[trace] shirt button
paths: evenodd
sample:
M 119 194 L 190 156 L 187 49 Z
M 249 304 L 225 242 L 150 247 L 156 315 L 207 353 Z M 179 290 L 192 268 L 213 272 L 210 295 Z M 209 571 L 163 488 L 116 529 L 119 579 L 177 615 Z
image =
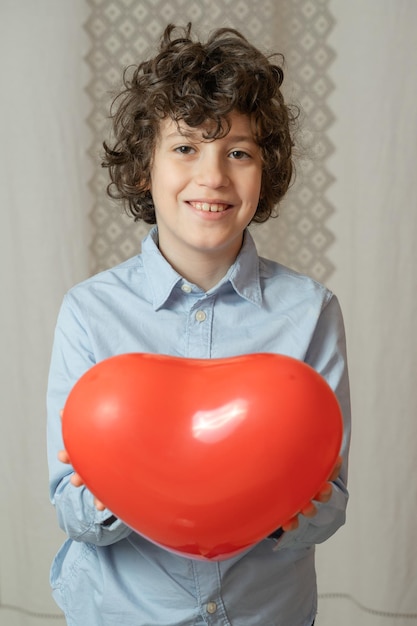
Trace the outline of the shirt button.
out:
M 207 611 L 209 614 L 213 614 L 216 612 L 217 608 L 217 604 L 214 602 L 209 602 L 207 605 Z
M 202 322 L 205 321 L 206 317 L 206 313 L 204 311 L 200 310 L 198 312 L 197 310 L 195 317 L 198 322 Z
M 189 284 L 183 283 L 181 287 L 182 291 L 186 293 L 191 293 L 192 289 L 192 288 Z

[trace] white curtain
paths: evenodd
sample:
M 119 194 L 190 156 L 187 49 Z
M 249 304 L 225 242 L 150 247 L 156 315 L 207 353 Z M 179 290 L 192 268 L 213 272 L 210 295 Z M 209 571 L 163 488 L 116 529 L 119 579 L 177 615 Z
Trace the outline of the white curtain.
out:
M 326 3 L 335 21 L 329 40 L 336 55 L 330 73 L 335 87 L 327 103 L 336 119 L 329 131 L 335 150 L 327 165 L 335 179 L 327 194 L 336 210 L 327 224 L 336 239 L 327 253 L 335 269 L 327 283 L 340 295 L 347 327 L 354 418 L 350 476 L 351 499 L 346 526 L 318 550 L 319 604 L 318 626 L 407 626 L 417 622 L 417 483 L 415 470 L 417 441 L 417 343 L 414 319 L 417 314 L 416 254 L 414 246 L 417 239 L 417 117 L 415 99 L 417 92 L 417 3 L 413 0 L 292 0 L 306 15 Z M 90 189 L 89 128 L 86 122 L 91 106 L 84 87 L 91 79 L 84 58 L 90 46 L 83 27 L 92 9 L 88 0 L 0 0 L 1 126 L 1 295 L 0 416 L 0 626 L 33 626 L 64 623 L 49 594 L 48 571 L 54 553 L 63 540 L 47 497 L 44 396 L 52 337 L 58 306 L 66 289 L 89 273 L 91 230 L 88 213 L 95 200 Z
M 0 102 L 1 274 L 0 439 L 0 625 L 5 626 L 63 624 L 64 620 L 51 617 L 60 614 L 50 596 L 48 579 L 50 563 L 54 553 L 64 537 L 57 528 L 54 511 L 48 501 L 47 472 L 45 457 L 45 395 L 49 356 L 58 307 L 65 289 L 88 274 L 89 240 L 88 213 L 91 202 L 88 189 L 89 161 L 87 156 L 88 138 L 85 121 L 88 110 L 88 100 L 83 91 L 88 79 L 84 59 L 88 42 L 82 27 L 87 11 L 84 0 L 0 0 L 0 39 L 1 93 Z
M 334 0 L 330 4 L 336 22 L 330 40 L 337 55 L 331 73 L 336 87 L 329 101 L 337 120 L 329 132 L 336 149 L 328 165 L 337 178 L 329 193 L 337 210 L 331 222 L 336 241 L 331 254 L 336 270 L 329 283 L 339 294 L 344 311 L 347 328 L 353 403 L 353 435 L 350 466 L 351 499 L 346 527 L 319 550 L 319 590 L 325 596 L 320 599 L 319 625 L 404 626 L 417 623 L 417 338 L 416 327 L 417 301 L 417 175 L 417 70 L 417 3 L 412 0 Z

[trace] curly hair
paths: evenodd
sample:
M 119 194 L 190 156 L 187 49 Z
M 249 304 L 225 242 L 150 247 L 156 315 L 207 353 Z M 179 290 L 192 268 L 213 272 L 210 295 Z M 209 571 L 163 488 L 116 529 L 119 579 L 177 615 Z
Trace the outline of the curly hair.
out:
M 156 223 L 153 200 L 149 190 L 152 161 L 161 120 L 169 117 L 178 123 L 182 121 L 191 127 L 203 127 L 208 129 L 203 138 L 211 140 L 224 136 L 230 131 L 228 116 L 234 111 L 250 116 L 254 126 L 255 140 L 260 147 L 263 167 L 262 186 L 259 203 L 252 222 L 264 222 L 273 214 L 275 207 L 286 193 L 293 175 L 292 151 L 293 147 L 292 128 L 297 115 L 286 105 L 280 89 L 283 81 L 283 70 L 250 43 L 235 29 L 221 28 L 214 31 L 204 44 L 193 39 L 190 22 L 185 28 L 179 28 L 171 24 L 167 26 L 162 36 L 156 57 L 125 69 L 123 76 L 123 90 L 113 101 L 111 109 L 113 124 L 114 145 L 103 144 L 105 153 L 102 166 L 109 168 L 110 180 L 107 191 L 112 198 L 124 201 L 126 212 L 136 220 L 141 219 L 150 224 Z

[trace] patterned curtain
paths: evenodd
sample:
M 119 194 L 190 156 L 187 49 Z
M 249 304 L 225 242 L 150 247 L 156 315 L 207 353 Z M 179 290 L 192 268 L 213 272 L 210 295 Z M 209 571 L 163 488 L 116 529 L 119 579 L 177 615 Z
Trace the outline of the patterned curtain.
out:
M 335 55 L 326 41 L 334 23 L 327 0 L 299 0 L 275 2 L 268 0 L 249 1 L 213 0 L 144 0 L 88 0 L 91 11 L 86 27 L 91 43 L 87 61 L 91 70 L 91 79 L 88 89 L 92 104 L 89 122 L 93 137 L 90 153 L 95 165 L 91 185 L 96 199 L 91 214 L 94 230 L 92 246 L 92 273 L 121 261 L 137 252 L 140 240 L 146 232 L 146 226 L 133 224 L 132 220 L 120 217 L 120 209 L 104 196 L 108 173 L 100 169 L 100 154 L 101 144 L 108 131 L 108 112 L 112 94 L 117 91 L 123 67 L 139 61 L 155 47 L 156 41 L 167 23 L 185 24 L 190 20 L 203 35 L 215 27 L 230 26 L 238 29 L 263 50 L 283 53 L 286 61 L 287 77 L 285 81 L 287 101 L 300 107 L 302 132 L 298 138 L 299 144 L 296 182 L 282 205 L 279 218 L 252 228 L 260 253 L 291 266 L 322 281 L 328 280 L 333 268 L 328 253 L 334 238 L 326 223 L 333 210 L 326 193 L 333 179 L 325 163 L 333 148 L 326 132 L 334 119 L 326 101 L 333 87 L 327 71 Z

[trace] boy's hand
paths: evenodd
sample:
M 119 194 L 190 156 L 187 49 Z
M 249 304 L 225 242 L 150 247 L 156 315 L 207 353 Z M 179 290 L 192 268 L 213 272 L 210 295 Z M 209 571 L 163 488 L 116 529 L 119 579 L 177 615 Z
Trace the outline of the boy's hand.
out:
M 84 482 L 80 475 L 76 472 L 74 472 L 70 479 L 71 484 L 77 487 L 84 485 Z M 62 463 L 71 464 L 69 456 L 66 450 L 62 450 L 58 452 L 58 458 Z M 106 509 L 105 505 L 101 501 L 94 497 L 94 504 L 97 510 L 102 511 Z
M 75 486 L 75 487 L 79 487 L 84 485 L 84 481 L 78 473 L 74 472 L 70 480 L 71 484 Z M 62 450 L 58 452 L 58 458 L 62 463 L 67 464 L 71 464 L 69 456 L 66 450 Z M 94 504 L 97 510 L 101 511 L 106 509 L 105 505 L 101 501 L 94 497 Z M 61 421 L 63 416 L 63 410 L 61 410 L 60 415 Z
M 301 514 L 309 518 L 314 517 L 317 513 L 317 509 L 313 501 L 324 503 L 329 501 L 331 497 L 333 488 L 331 482 L 335 480 L 338 476 L 342 465 L 343 459 L 339 457 L 333 471 L 329 477 L 326 483 L 315 496 L 312 501 L 302 508 L 300 512 L 286 523 L 282 525 L 282 529 L 287 532 L 297 529 L 299 525 L 298 516 Z

